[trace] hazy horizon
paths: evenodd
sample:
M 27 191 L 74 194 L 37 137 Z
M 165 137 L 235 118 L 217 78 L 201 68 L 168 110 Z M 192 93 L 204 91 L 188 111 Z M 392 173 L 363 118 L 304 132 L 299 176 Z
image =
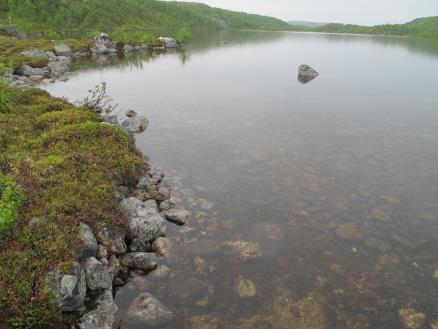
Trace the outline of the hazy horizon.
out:
M 348 23 L 366 25 L 370 25 L 390 23 L 404 23 L 420 17 L 433 16 L 438 16 L 438 0 L 359 0 L 355 1 L 347 0 L 335 0 L 331 1 L 323 0 L 272 0 L 268 2 L 263 0 L 220 0 L 194 0 L 197 2 L 204 3 L 214 7 L 264 15 L 276 17 L 286 21 L 304 21 L 325 22 Z M 194 1 L 182 0 L 188 2 Z

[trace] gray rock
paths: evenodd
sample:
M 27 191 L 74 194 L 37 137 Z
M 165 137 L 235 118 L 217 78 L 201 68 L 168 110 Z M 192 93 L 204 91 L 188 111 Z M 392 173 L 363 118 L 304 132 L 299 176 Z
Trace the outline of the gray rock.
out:
M 48 67 L 50 72 L 50 76 L 53 77 L 60 77 L 69 71 L 69 65 L 67 61 L 60 60 L 58 61 L 52 62 L 48 64 Z
M 166 227 L 164 218 L 159 214 L 153 214 L 143 217 L 137 217 L 129 218 L 128 221 L 129 230 L 128 237 L 131 239 L 138 239 L 146 241 L 151 241 L 157 238 L 157 237 L 164 236 L 166 231 Z
M 158 237 L 153 243 L 152 245 L 152 249 L 160 255 L 163 256 L 169 256 L 171 248 L 171 244 L 169 239 L 162 237 Z
M 112 254 L 119 255 L 126 253 L 127 247 L 125 240 L 125 236 L 126 232 L 120 228 L 114 228 L 110 230 L 106 228 L 100 228 L 96 235 L 96 237 L 100 244 L 104 245 Z
M 108 267 L 108 271 L 112 281 L 116 278 L 121 270 L 121 265 L 118 259 L 115 255 L 112 255 L 110 258 Z
M 158 37 L 157 40 L 161 42 L 165 48 L 179 48 L 180 46 L 180 45 L 175 39 L 167 37 Z
M 298 80 L 303 83 L 306 83 L 314 79 L 319 76 L 319 74 L 316 70 L 311 67 L 307 65 L 300 65 L 298 71 Z
M 159 326 L 164 325 L 170 322 L 173 318 L 173 314 L 169 308 L 163 304 L 157 299 L 152 295 L 148 293 L 143 293 L 136 298 L 132 303 L 127 312 L 126 317 L 126 322 L 134 325 L 153 326 Z
M 136 133 L 141 133 L 145 131 L 148 128 L 149 122 L 145 117 L 141 116 L 137 116 L 135 117 L 129 118 L 122 122 L 122 126 L 128 128 L 131 132 Z
M 78 325 L 80 329 L 116 329 L 120 328 L 121 322 L 119 311 L 117 306 L 114 302 L 111 289 L 107 289 L 101 294 L 96 299 L 93 304 L 92 310 L 84 314 L 79 320 Z
M 146 270 L 151 270 L 157 268 L 156 256 L 154 253 L 134 252 L 130 252 L 120 257 L 120 263 L 124 266 L 135 269 Z
M 126 116 L 129 117 L 134 117 L 138 115 L 137 112 L 136 112 L 132 110 L 127 110 L 125 113 Z
M 146 44 L 142 44 L 140 47 L 140 50 L 143 51 L 149 51 L 151 50 L 151 46 Z
M 54 61 L 58 58 L 57 57 L 54 52 L 50 51 L 47 51 L 45 52 L 50 61 Z
M 138 239 L 133 239 L 130 244 L 129 249 L 130 251 L 135 252 L 146 252 L 151 250 L 151 244 L 148 242 Z
M 92 54 L 108 54 L 115 53 L 117 52 L 116 45 L 108 34 L 105 33 L 101 33 L 101 34 L 95 37 L 92 41 L 90 46 L 90 50 Z
M 175 207 L 175 203 L 173 201 L 169 200 L 165 200 L 161 202 L 160 203 L 160 209 L 163 210 L 169 210 Z
M 169 221 L 176 224 L 180 225 L 184 225 L 191 215 L 189 211 L 182 209 L 172 208 L 174 209 L 166 210 L 164 213 L 165 218 Z
M 157 186 L 161 180 L 161 177 L 157 176 L 151 176 L 153 177 L 145 176 L 143 177 L 141 177 L 137 186 L 138 189 L 143 189 L 147 191 L 147 192 L 156 191 L 157 191 L 158 187 Z
M 78 262 L 74 262 L 70 264 L 69 268 L 66 272 L 64 268 L 56 267 L 56 268 L 47 273 L 45 280 L 46 291 L 50 294 L 54 296 L 54 299 L 59 309 L 65 312 L 72 312 L 77 310 L 82 306 L 85 299 L 87 288 L 84 270 Z
M 22 65 L 18 70 L 18 72 L 19 74 L 27 77 L 34 76 L 45 76 L 47 73 L 47 71 L 40 68 L 33 68 L 27 65 Z
M 105 266 L 94 257 L 90 257 L 85 260 L 82 264 L 85 274 L 87 285 L 90 290 L 105 289 L 110 288 L 112 284 L 112 280 L 109 272 L 107 267 Z
M 45 59 L 49 59 L 49 57 L 46 52 L 43 51 L 39 49 L 35 49 L 31 50 L 22 52 L 22 55 L 27 57 L 31 57 Z
M 210 257 L 214 257 L 216 256 L 220 253 L 221 249 L 218 243 L 213 240 L 202 240 L 195 242 L 187 246 L 185 250 L 185 256 L 189 257 L 193 257 L 197 256 L 209 258 Z
M 98 250 L 98 246 L 97 241 L 91 228 L 91 227 L 84 223 L 80 223 L 79 227 L 78 238 L 79 247 L 77 253 L 76 259 L 80 262 L 86 258 L 91 257 L 96 257 Z
M 158 213 L 156 205 L 149 203 L 144 202 L 134 197 L 129 197 L 129 198 L 122 200 L 119 204 L 124 214 L 129 218 L 140 217 L 144 217 Z
M 71 49 L 68 45 L 64 44 L 60 43 L 62 44 L 56 44 L 54 48 L 54 53 L 58 56 L 64 56 L 68 57 L 72 56 L 73 53 Z
M 128 44 L 125 44 L 123 47 L 122 51 L 125 53 L 129 53 L 135 51 L 135 48 L 132 46 Z

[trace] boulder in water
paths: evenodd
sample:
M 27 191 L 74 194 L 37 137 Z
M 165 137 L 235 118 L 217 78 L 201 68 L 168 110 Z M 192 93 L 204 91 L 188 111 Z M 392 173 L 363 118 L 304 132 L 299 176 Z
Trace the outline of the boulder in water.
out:
M 101 33 L 93 39 L 90 46 L 90 50 L 92 54 L 109 54 L 117 52 L 116 45 L 115 43 L 109 35 L 105 33 Z
M 319 73 L 313 68 L 307 65 L 306 65 L 302 64 L 304 65 L 300 65 L 298 71 L 299 71 L 298 76 L 298 80 L 303 83 L 305 83 L 309 82 L 319 76 Z

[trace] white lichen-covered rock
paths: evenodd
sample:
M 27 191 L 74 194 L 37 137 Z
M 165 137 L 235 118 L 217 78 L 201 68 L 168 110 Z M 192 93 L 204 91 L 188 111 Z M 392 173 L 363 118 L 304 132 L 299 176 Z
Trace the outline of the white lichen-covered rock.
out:
M 90 50 L 92 54 L 109 54 L 117 52 L 116 45 L 112 39 L 109 35 L 105 33 L 100 34 L 94 38 L 90 45 Z
M 155 326 L 160 326 L 170 322 L 173 318 L 173 314 L 171 310 L 152 295 L 148 293 L 143 293 L 136 298 L 132 303 L 127 312 L 126 317 L 126 322 L 134 325 Z
M 180 47 L 180 45 L 175 39 L 168 37 L 158 37 L 157 40 L 161 42 L 164 47 L 169 48 L 176 48 Z
M 81 265 L 77 262 L 73 262 L 69 266 L 57 267 L 46 274 L 45 285 L 47 293 L 52 295 L 59 309 L 64 312 L 72 312 L 77 310 L 82 306 L 85 299 L 87 289 L 85 275 Z
M 93 303 L 94 307 L 82 316 L 79 321 L 78 325 L 80 329 L 116 329 L 120 328 L 120 316 L 117 305 L 114 302 L 111 289 L 106 289 L 103 293 L 99 295 Z

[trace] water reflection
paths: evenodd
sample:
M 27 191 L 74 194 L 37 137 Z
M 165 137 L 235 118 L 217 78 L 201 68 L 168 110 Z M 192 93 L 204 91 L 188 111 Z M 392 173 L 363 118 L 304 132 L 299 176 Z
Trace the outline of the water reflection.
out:
M 438 74 L 437 41 L 397 38 L 280 33 L 228 32 L 195 35 L 192 45 L 186 49 L 190 62 L 181 54 L 152 53 L 114 59 L 111 67 L 78 72 L 67 82 L 47 86 L 52 93 L 80 98 L 97 81 L 107 81 L 111 96 L 124 108 L 132 108 L 148 117 L 151 123 L 148 131 L 137 139 L 138 146 L 151 157 L 152 163 L 162 165 L 172 181 L 174 198 L 192 212 L 192 220 L 184 227 L 171 227 L 168 233 L 172 246 L 171 255 L 160 262 L 171 270 L 167 277 L 133 275 L 129 284 L 117 293 L 117 303 L 125 312 L 140 292 L 149 292 L 173 310 L 176 319 L 163 328 L 269 328 L 278 329 L 359 328 L 400 328 L 413 319 L 421 320 L 417 328 L 436 328 L 438 297 L 438 119 L 435 78 Z M 322 75 L 305 87 L 296 81 L 296 68 L 303 63 L 314 65 Z M 146 327 L 129 324 L 125 328 L 134 329 Z

